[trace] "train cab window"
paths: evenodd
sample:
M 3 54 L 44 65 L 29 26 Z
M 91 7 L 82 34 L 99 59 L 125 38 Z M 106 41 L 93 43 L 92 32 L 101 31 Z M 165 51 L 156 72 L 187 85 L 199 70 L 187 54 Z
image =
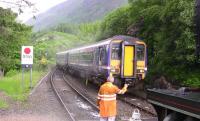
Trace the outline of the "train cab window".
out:
M 144 45 L 140 44 L 138 45 L 137 46 L 137 60 L 140 61 L 144 60 L 145 49 Z
M 113 43 L 112 46 L 112 50 L 111 59 L 115 60 L 119 60 L 121 57 L 121 52 L 120 43 Z

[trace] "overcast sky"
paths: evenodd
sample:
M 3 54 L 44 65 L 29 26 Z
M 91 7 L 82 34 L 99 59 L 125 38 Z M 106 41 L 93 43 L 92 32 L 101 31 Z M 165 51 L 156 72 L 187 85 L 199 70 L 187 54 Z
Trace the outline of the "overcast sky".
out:
M 40 13 L 44 12 L 50 8 L 62 2 L 63 2 L 68 0 L 27 0 L 35 4 L 35 6 L 37 10 L 37 12 L 35 14 L 32 12 L 36 10 L 33 8 L 27 8 L 23 10 L 24 12 L 24 13 L 19 15 L 18 19 L 21 21 L 25 22 L 26 21 L 30 18 L 33 17 L 33 14 L 36 15 Z M 8 8 L 8 7 L 13 9 L 11 10 L 17 11 L 16 7 L 14 5 L 10 4 L 9 3 L 9 2 L 18 1 L 20 0 L 0 0 L 0 5 L 2 7 L 7 8 Z M 7 1 L 5 2 L 1 2 L 2 1 Z

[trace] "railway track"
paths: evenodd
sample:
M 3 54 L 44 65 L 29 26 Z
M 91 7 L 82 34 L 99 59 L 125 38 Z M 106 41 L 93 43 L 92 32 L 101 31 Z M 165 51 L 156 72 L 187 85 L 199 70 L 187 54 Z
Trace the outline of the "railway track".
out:
M 70 110 L 68 108 L 59 94 L 58 91 L 55 86 L 54 81 L 53 83 L 54 78 L 53 78 L 55 74 L 55 73 L 57 70 L 56 68 L 51 74 L 50 79 L 50 83 L 54 92 L 58 99 L 64 107 L 64 109 L 65 109 L 67 113 L 67 118 L 68 116 L 71 121 L 76 121 L 73 116 L 70 112 Z
M 86 90 L 83 91 L 82 89 L 80 92 L 80 89 L 76 88 L 73 84 L 68 81 L 67 80 L 65 76 L 63 74 L 63 78 L 68 85 L 75 91 L 78 93 L 76 94 L 78 94 L 85 100 L 92 105 L 94 109 L 98 111 L 99 109 L 97 105 L 96 107 L 96 103 L 94 101 L 93 99 L 92 101 L 89 95 Z
M 82 94 L 69 83 L 67 83 L 67 82 L 63 75 L 59 70 L 56 69 L 52 72 L 50 82 L 53 90 L 58 99 L 61 103 L 66 112 L 66 115 L 67 121 L 87 120 L 88 121 L 95 121 L 98 119 L 99 119 L 97 115 L 95 117 L 94 115 L 96 114 L 92 114 L 89 112 L 93 112 L 92 113 L 96 111 L 97 113 L 98 107 L 94 106 L 96 105 L 90 101 L 87 97 Z M 88 105 L 94 109 L 86 109 L 87 111 L 80 110 L 80 107 L 76 105 L 83 105 L 83 107 L 88 107 L 86 106 L 85 102 L 88 103 L 90 104 Z M 67 94 L 64 93 L 71 93 L 70 95 L 74 97 L 66 97 Z M 83 103 L 80 100 L 82 99 L 86 101 Z M 78 98 L 82 97 L 81 98 L 81 99 Z M 78 99 L 78 104 L 77 102 Z M 79 95 L 76 95 L 77 94 Z
M 132 109 L 138 108 L 141 112 L 143 116 L 144 121 L 156 121 L 157 119 L 155 111 L 153 110 L 152 109 L 151 105 L 146 102 L 145 100 L 134 97 L 130 95 L 118 95 L 118 102 L 123 102 L 123 104 L 121 103 L 120 105 L 128 105 L 129 109 Z M 87 98 L 85 99 L 90 101 L 94 106 L 95 107 L 97 107 L 95 101 L 96 103 L 96 98 L 98 90 L 97 89 L 99 88 L 94 89 L 94 85 L 91 85 L 85 86 L 84 81 L 80 79 L 74 78 L 68 75 L 65 75 L 64 77 L 66 82 L 70 84 L 78 92 L 85 97 Z M 117 119 L 120 120 L 128 120 L 128 117 L 130 117 L 132 113 L 133 110 L 130 110 L 129 113 L 130 114 L 121 114 L 124 112 L 122 111 L 119 112 L 123 112 L 117 116 Z M 82 81 L 82 85 L 78 85 L 77 82 L 81 83 Z M 122 107 L 124 106 L 120 106 L 118 107 Z M 118 110 L 122 110 L 124 109 L 120 109 Z M 91 93 L 92 92 L 94 93 Z M 123 117 L 125 118 L 122 118 Z M 150 118 L 147 118 L 148 117 Z

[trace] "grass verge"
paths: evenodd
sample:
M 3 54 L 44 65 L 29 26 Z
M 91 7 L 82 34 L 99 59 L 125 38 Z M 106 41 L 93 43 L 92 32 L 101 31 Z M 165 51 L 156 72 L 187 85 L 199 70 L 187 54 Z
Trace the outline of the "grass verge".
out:
M 23 87 L 25 88 L 22 88 L 22 74 L 23 73 L 19 72 L 16 74 L 12 76 L 2 78 L 0 81 L 0 91 L 3 91 L 4 92 L 13 99 L 16 100 L 22 101 L 26 100 L 30 91 L 30 71 L 28 71 L 24 73 L 24 79 L 23 83 L 24 85 Z M 46 72 L 42 72 L 34 71 L 32 73 L 32 84 L 34 87 L 39 80 L 45 73 Z M 3 103 L 2 104 L 3 106 Z

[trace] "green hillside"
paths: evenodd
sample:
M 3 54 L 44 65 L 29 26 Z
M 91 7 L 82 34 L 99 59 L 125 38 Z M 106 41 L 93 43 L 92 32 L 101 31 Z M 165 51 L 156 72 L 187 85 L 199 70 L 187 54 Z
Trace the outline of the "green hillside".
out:
M 32 38 L 32 42 L 34 47 L 35 65 L 36 66 L 40 68 L 41 67 L 47 67 L 47 65 L 55 64 L 55 56 L 57 52 L 65 51 L 68 49 L 86 44 L 90 43 L 81 39 L 77 36 L 72 34 L 60 32 L 54 31 L 50 31 L 48 32 L 39 32 L 34 34 Z
M 67 0 L 67 1 L 60 4 L 37 16 L 36 17 L 36 21 L 35 19 L 31 19 L 26 22 L 27 24 L 32 25 L 34 26 L 34 30 L 36 31 L 40 30 L 47 29 L 50 27 L 52 27 L 61 23 L 85 23 L 92 22 L 94 21 L 103 19 L 104 16 L 111 11 L 120 7 L 124 5 L 126 5 L 128 0 L 108 0 L 110 1 L 104 0 Z

